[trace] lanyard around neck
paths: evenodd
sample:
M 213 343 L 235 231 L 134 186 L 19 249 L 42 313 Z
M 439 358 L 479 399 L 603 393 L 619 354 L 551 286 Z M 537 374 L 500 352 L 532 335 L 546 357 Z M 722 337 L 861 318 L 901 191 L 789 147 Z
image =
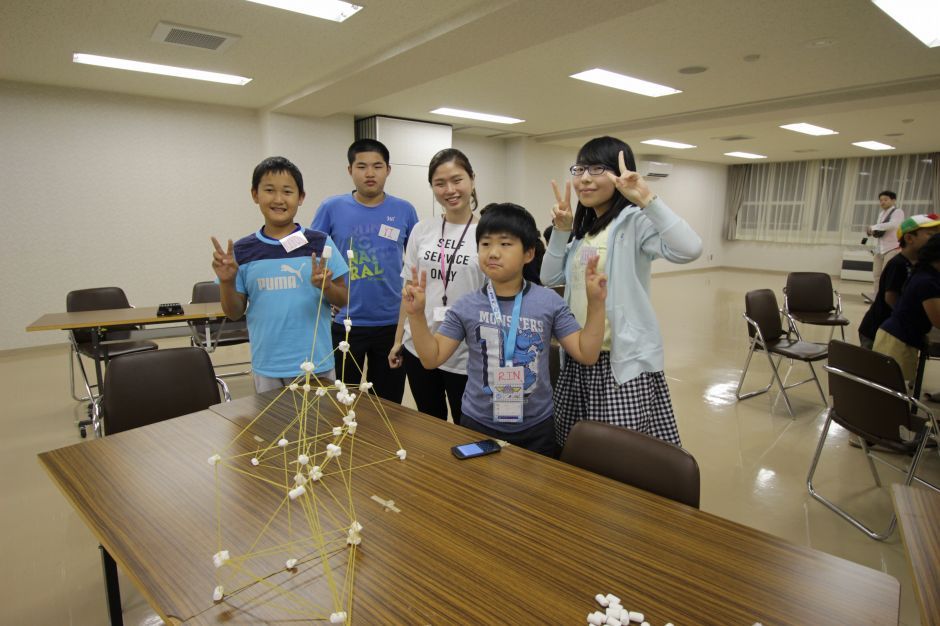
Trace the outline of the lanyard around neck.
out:
M 526 283 L 524 280 L 521 288 L 514 298 L 512 313 L 508 332 L 504 332 L 503 316 L 500 311 L 498 301 L 493 286 L 491 282 L 487 284 L 487 293 L 493 315 L 497 324 L 499 332 L 504 335 L 503 353 L 501 356 L 501 366 L 513 365 L 513 359 L 520 316 L 522 297 L 526 287 Z
M 442 297 L 442 305 L 447 307 L 447 297 L 446 292 L 449 282 L 448 277 L 453 264 L 454 259 L 461 246 L 467 231 L 473 219 L 472 210 L 470 216 L 457 242 L 455 249 L 448 262 L 445 271 L 445 259 L 444 232 L 447 221 L 442 214 L 442 225 L 440 243 L 440 247 L 441 273 L 444 291 Z

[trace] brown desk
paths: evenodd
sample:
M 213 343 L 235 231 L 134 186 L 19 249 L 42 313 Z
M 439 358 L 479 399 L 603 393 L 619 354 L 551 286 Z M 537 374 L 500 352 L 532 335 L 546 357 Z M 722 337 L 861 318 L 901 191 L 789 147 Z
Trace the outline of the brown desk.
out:
M 892 488 L 892 495 L 902 536 L 912 573 L 923 626 L 931 626 L 940 624 L 940 494 L 928 489 L 894 484 Z
M 616 593 L 628 609 L 643 611 L 651 623 L 700 624 L 897 624 L 900 584 L 888 575 L 661 498 L 514 447 L 483 458 L 458 462 L 450 453 L 450 446 L 478 439 L 479 435 L 390 403 L 383 403 L 408 454 L 407 461 L 374 464 L 355 473 L 354 502 L 364 528 L 355 567 L 352 623 L 435 624 L 579 624 L 597 607 L 592 597 L 598 593 Z M 41 462 L 107 549 L 166 621 L 199 624 L 240 624 L 273 622 L 285 616 L 262 602 L 269 594 L 265 586 L 248 585 L 216 605 L 211 599 L 215 545 L 213 474 L 205 459 L 227 443 L 273 396 L 265 393 L 163 423 L 41 454 Z M 271 507 L 269 497 L 237 481 L 224 487 L 220 502 L 233 542 L 243 541 L 235 519 L 255 519 Z M 298 594 L 322 600 L 323 582 L 318 567 L 285 574 L 282 563 L 272 563 L 272 580 L 291 586 Z M 268 422 L 249 431 L 268 441 L 294 412 L 289 401 L 277 404 Z M 380 437 L 383 431 L 372 408 L 358 404 L 359 435 Z M 370 496 L 394 500 L 401 513 L 383 510 Z

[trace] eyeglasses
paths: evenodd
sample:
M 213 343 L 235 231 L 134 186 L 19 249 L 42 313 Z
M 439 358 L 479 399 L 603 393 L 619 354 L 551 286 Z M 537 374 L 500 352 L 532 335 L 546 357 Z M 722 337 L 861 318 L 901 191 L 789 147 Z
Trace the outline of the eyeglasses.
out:
M 577 177 L 582 176 L 586 172 L 592 176 L 600 176 L 606 171 L 612 171 L 611 168 L 604 165 L 587 165 L 589 166 L 575 164 L 569 168 L 571 175 Z

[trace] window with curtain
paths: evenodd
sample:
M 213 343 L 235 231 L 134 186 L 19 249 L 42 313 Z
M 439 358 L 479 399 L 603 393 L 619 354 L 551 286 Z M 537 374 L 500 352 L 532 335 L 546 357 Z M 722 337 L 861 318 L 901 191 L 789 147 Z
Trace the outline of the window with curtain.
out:
M 940 183 L 940 153 L 929 154 L 880 156 L 876 157 L 735 165 L 729 173 L 729 185 L 726 235 L 730 239 L 817 244 L 856 244 L 864 235 L 866 226 L 875 222 L 879 211 L 878 194 L 885 189 L 897 192 L 899 206 L 907 215 L 938 211 L 937 187 Z

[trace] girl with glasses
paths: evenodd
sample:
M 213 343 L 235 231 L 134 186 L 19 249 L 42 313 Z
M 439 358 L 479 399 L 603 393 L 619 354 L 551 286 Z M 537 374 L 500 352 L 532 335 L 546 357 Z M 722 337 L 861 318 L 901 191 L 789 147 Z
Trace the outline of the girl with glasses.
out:
M 584 325 L 587 305 L 584 295 L 584 274 L 589 260 L 598 255 L 598 267 L 608 275 L 607 319 L 601 355 L 596 364 L 587 366 L 565 358 L 554 392 L 556 439 L 562 447 L 573 424 L 583 418 L 623 426 L 681 445 L 664 372 L 663 343 L 649 294 L 652 261 L 661 257 L 675 263 L 688 263 L 699 257 L 703 248 L 700 236 L 651 191 L 643 177 L 636 172 L 635 158 L 629 145 L 613 137 L 601 137 L 590 140 L 579 151 L 576 164 L 571 167 L 572 181 L 566 182 L 563 193 L 553 180 L 552 184 L 557 203 L 553 207 L 553 230 L 540 272 L 544 285 L 565 284 L 565 298 L 578 321 Z M 571 186 L 577 195 L 577 209 L 571 210 Z
M 485 282 L 479 265 L 476 242 L 477 217 L 475 213 L 477 202 L 474 171 L 466 155 L 456 148 L 438 151 L 429 164 L 428 179 L 436 200 L 443 210 L 441 216 L 423 219 L 415 227 L 408 241 L 402 272 L 407 287 L 412 278 L 412 267 L 427 274 L 425 317 L 432 334 L 436 333 L 449 306 L 467 293 L 480 290 Z M 467 380 L 467 362 L 468 348 L 462 343 L 451 357 L 436 369 L 427 370 L 422 366 L 412 339 L 409 319 L 402 315 L 399 321 L 395 342 L 388 357 L 390 368 L 404 367 L 418 411 L 446 420 L 449 408 L 456 424 L 461 414 L 461 400 Z

